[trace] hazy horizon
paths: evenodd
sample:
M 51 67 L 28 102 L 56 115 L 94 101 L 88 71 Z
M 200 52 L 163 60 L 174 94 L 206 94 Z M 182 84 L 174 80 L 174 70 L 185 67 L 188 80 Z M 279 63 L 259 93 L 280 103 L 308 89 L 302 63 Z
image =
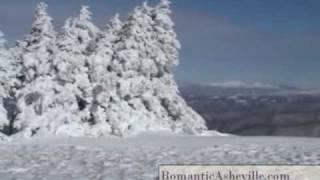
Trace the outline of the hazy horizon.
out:
M 280 85 L 289 85 L 301 87 L 320 87 L 320 73 L 319 69 L 320 65 L 320 27 L 320 2 L 315 0 L 299 1 L 280 1 L 273 0 L 267 1 L 251 0 L 239 1 L 227 0 L 223 1 L 215 0 L 204 0 L 200 2 L 193 0 L 172 0 L 173 19 L 176 24 L 176 30 L 182 45 L 181 56 L 181 62 L 176 71 L 176 79 L 181 83 L 207 83 L 231 81 L 259 82 Z M 60 29 L 67 17 L 77 15 L 81 5 L 89 5 L 93 14 L 93 20 L 97 26 L 103 27 L 115 13 L 119 13 L 122 19 L 126 18 L 128 13 L 137 5 L 142 3 L 142 0 L 110 0 L 106 1 L 100 0 L 72 0 L 68 1 L 56 0 L 45 0 L 49 6 L 48 11 L 55 21 L 56 30 Z M 32 21 L 34 9 L 38 0 L 21 1 L 17 0 L 0 0 L 0 29 L 5 33 L 7 41 L 12 45 L 17 40 L 21 40 L 29 31 Z M 150 0 L 150 5 L 156 4 L 157 0 Z

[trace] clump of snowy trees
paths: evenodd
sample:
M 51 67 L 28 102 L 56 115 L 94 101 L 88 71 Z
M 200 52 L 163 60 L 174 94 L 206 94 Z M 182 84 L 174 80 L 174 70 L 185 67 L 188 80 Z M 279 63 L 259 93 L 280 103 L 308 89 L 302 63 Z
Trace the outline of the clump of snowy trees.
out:
M 0 35 L 0 128 L 3 133 L 20 137 L 28 137 L 58 135 L 79 136 L 103 136 L 108 135 L 125 136 L 144 131 L 157 131 L 161 130 L 179 133 L 197 134 L 206 129 L 205 122 L 199 115 L 190 108 L 180 96 L 173 74 L 173 69 L 179 64 L 179 53 L 180 45 L 174 30 L 174 24 L 170 17 L 170 0 L 161 0 L 158 5 L 151 7 L 146 3 L 136 7 L 125 21 L 121 21 L 117 15 L 101 30 L 91 22 L 91 13 L 86 5 L 82 7 L 77 17 L 68 18 L 60 33 L 54 30 L 53 21 L 47 12 L 47 5 L 43 3 L 38 4 L 30 32 L 24 40 L 18 42 L 15 47 L 7 48 L 1 32 Z

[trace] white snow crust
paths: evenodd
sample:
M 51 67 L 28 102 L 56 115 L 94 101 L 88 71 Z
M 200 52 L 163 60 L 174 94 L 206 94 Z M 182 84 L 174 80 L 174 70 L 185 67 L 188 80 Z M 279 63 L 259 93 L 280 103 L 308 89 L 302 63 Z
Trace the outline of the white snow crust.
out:
M 315 138 L 259 137 L 209 136 L 205 137 L 197 136 L 182 136 L 165 133 L 148 133 L 128 138 L 118 138 L 114 137 L 104 138 L 70 138 L 34 139 L 20 142 L 14 141 L 10 143 L 0 143 L 0 176 L 2 180 L 9 180 L 13 179 L 22 180 L 33 180 L 37 179 L 56 180 L 85 180 L 89 179 L 94 180 L 119 180 L 123 179 L 138 180 L 145 180 L 156 179 L 158 175 L 158 166 L 161 164 L 226 164 L 230 165 L 235 164 L 290 164 L 301 165 L 305 164 L 310 165 L 320 163 L 320 140 Z

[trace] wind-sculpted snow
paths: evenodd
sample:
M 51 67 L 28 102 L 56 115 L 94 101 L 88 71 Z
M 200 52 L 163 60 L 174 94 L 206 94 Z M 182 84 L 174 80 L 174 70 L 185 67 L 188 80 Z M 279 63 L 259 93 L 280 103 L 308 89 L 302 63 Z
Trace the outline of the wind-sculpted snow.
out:
M 53 180 L 57 179 L 62 180 L 120 180 L 124 179 L 137 180 L 144 180 L 156 179 L 159 164 L 268 164 L 320 164 L 320 139 L 286 138 L 279 138 L 257 137 L 253 138 L 235 137 L 203 137 L 181 136 L 161 136 L 148 134 L 135 137 L 122 139 L 116 138 L 104 138 L 98 139 L 80 138 L 41 140 L 36 140 L 19 143 L 17 142 L 1 144 L 0 149 L 0 177 L 4 180 L 19 179 L 27 180 L 42 179 Z

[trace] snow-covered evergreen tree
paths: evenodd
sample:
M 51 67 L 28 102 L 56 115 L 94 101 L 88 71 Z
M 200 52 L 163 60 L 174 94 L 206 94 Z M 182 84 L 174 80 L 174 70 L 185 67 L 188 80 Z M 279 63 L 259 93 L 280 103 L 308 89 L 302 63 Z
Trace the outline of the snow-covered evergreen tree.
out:
M 52 61 L 55 49 L 54 42 L 55 44 L 56 33 L 54 30 L 52 23 L 52 18 L 46 13 L 47 5 L 44 3 L 39 3 L 35 11 L 34 20 L 32 25 L 30 34 L 27 37 L 25 41 L 26 46 L 25 46 L 21 55 L 23 65 L 22 74 L 27 82 L 31 82 L 38 77 L 52 73 L 53 70 L 52 65 Z
M 5 128 L 9 129 L 11 118 L 8 113 L 7 110 L 8 107 L 5 107 L 5 105 L 11 98 L 15 86 L 17 82 L 16 78 L 18 69 L 18 65 L 15 58 L 14 59 L 13 51 L 7 48 L 5 44 L 6 42 L 3 37 L 4 36 L 2 32 L 0 30 L 0 131 L 2 131 L 4 127 Z
M 103 135 L 110 134 L 111 129 L 107 115 L 109 107 L 110 101 L 110 97 L 115 96 L 116 83 L 118 78 L 116 72 L 111 69 L 111 64 L 114 57 L 114 46 L 115 42 L 119 40 L 119 33 L 123 25 L 119 17 L 118 13 L 110 22 L 106 27 L 104 31 L 100 32 L 99 36 L 94 53 L 90 57 L 90 62 L 89 60 L 90 67 L 89 76 L 93 87 L 92 94 L 92 100 L 90 106 L 90 110 L 92 121 L 92 127 L 91 131 L 95 136 L 99 136 Z
M 57 76 L 61 83 L 71 83 L 75 85 L 75 87 L 84 92 L 89 92 L 85 90 L 90 87 L 90 83 L 88 74 L 89 68 L 88 56 L 92 53 L 93 46 L 99 31 L 97 27 L 91 22 L 91 12 L 89 11 L 87 6 L 83 6 L 78 17 L 74 18 L 69 18 L 66 22 L 63 29 L 63 33 L 59 37 L 57 43 L 59 50 L 55 59 L 55 67 L 58 72 L 58 76 Z
M 156 46 L 157 48 L 155 52 L 154 59 L 157 64 L 159 74 L 158 75 L 154 82 L 156 88 L 154 93 L 159 97 L 161 102 L 161 106 L 165 109 L 169 117 L 174 123 L 173 130 L 178 132 L 191 133 L 199 133 L 206 129 L 206 127 L 204 119 L 188 106 L 181 96 L 179 94 L 178 88 L 175 82 L 173 73 L 174 69 L 179 63 L 179 50 L 181 47 L 174 30 L 174 24 L 170 17 L 171 13 L 169 0 L 161 0 L 159 4 L 152 10 L 151 16 L 153 20 L 153 28 L 154 36 L 153 36 L 156 41 Z
M 7 68 L 8 68 L 10 61 L 10 54 L 9 50 L 5 47 L 5 44 L 6 42 L 4 38 L 4 35 L 1 30 L 0 33 L 0 96 L 2 97 L 7 95 L 9 90 L 8 84 L 7 83 L 9 80 L 8 72 L 9 73 Z
M 88 68 L 87 56 L 92 53 L 93 46 L 95 45 L 94 43 L 99 31 L 97 27 L 91 22 L 91 13 L 88 9 L 88 6 L 82 6 L 79 17 L 73 18 L 68 18 L 63 28 L 63 33 L 59 37 L 57 42 L 59 50 L 58 54 L 55 60 L 56 67 L 58 71 L 58 76 L 61 81 L 71 82 L 80 81 L 84 81 L 88 80 L 87 74 Z
M 4 126 L 8 125 L 7 112 L 4 107 L 3 104 L 3 98 L 7 96 L 8 95 L 7 90 L 8 87 L 7 86 L 6 81 L 8 80 L 6 68 L 7 68 L 7 49 L 5 49 L 4 45 L 6 41 L 5 41 L 3 37 L 4 35 L 1 30 L 0 33 L 0 131 L 2 130 L 3 126 Z
M 68 19 L 62 31 L 64 31 L 58 40 L 59 53 L 58 53 L 55 61 L 58 72 L 58 78 L 60 82 L 72 84 L 74 87 L 74 93 L 78 100 L 80 104 L 86 105 L 89 101 L 90 95 L 92 88 L 90 83 L 89 70 L 90 62 L 88 62 L 89 56 L 93 52 L 96 40 L 99 30 L 91 21 L 91 12 L 89 11 L 87 6 L 82 6 L 79 17 Z M 84 110 L 84 109 L 88 110 L 88 107 L 78 107 Z
M 113 51 L 114 47 L 113 46 L 116 40 L 118 40 L 118 36 L 119 32 L 122 27 L 122 23 L 120 19 L 119 20 L 119 15 L 116 15 L 110 22 L 106 27 L 105 30 L 99 33 L 99 37 L 97 38 L 94 52 L 90 58 L 89 62 L 90 66 L 90 70 L 89 74 L 91 82 L 102 82 L 106 81 L 106 74 L 111 71 L 110 70 L 111 61 L 113 57 L 114 53 Z
M 174 68 L 178 63 L 178 51 L 180 46 L 173 28 L 174 24 L 171 20 L 170 16 L 169 1 L 163 0 L 159 5 L 154 8 L 149 7 L 145 2 L 141 7 L 137 7 L 126 22 L 121 33 L 121 38 L 115 45 L 115 58 L 112 63 L 111 69 L 116 71 L 118 78 L 116 96 L 111 98 L 108 117 L 114 133 L 118 135 L 127 135 L 138 131 L 159 130 L 167 130 L 184 133 L 199 133 L 206 129 L 205 122 L 199 115 L 190 108 L 180 96 L 174 79 L 173 72 Z
M 150 8 L 146 3 L 144 5 L 136 8 L 125 23 L 119 33 L 119 37 L 114 46 L 114 53 L 109 70 L 117 76 L 112 78 L 114 82 L 109 91 L 108 105 L 106 117 L 111 126 L 113 134 L 122 136 L 137 132 L 155 129 L 159 130 L 168 128 L 170 126 L 166 122 L 161 120 L 157 121 L 155 116 L 146 108 L 141 97 L 151 88 L 148 80 L 151 76 L 151 74 L 157 74 L 157 69 L 153 60 L 148 57 L 148 55 L 152 49 L 152 20 L 147 13 Z
M 177 39 L 177 36 L 174 30 L 174 23 L 171 19 L 170 1 L 168 0 L 161 0 L 159 4 L 153 9 L 152 16 L 154 23 L 154 32 L 155 38 L 157 41 L 158 47 L 161 48 L 157 50 L 156 62 L 161 66 L 163 73 L 168 72 L 172 73 L 174 69 L 179 63 L 179 49 L 182 47 Z
M 55 72 L 53 66 L 53 61 L 56 50 L 55 43 L 56 35 L 52 23 L 52 18 L 46 13 L 47 5 L 43 3 L 39 3 L 36 8 L 34 17 L 34 21 L 32 25 L 30 34 L 28 34 L 26 40 L 19 43 L 16 49 L 20 54 L 21 72 L 18 76 L 20 77 L 21 84 L 19 88 L 16 92 L 18 114 L 17 115 L 14 122 L 14 127 L 21 131 L 20 135 L 29 137 L 35 134 L 39 131 L 44 131 L 49 128 L 48 124 L 52 119 L 54 117 L 46 116 L 47 109 L 51 107 L 54 93 L 54 76 Z
M 6 40 L 4 39 L 4 35 L 2 31 L 0 31 L 0 48 L 3 48 L 5 43 L 6 43 Z

